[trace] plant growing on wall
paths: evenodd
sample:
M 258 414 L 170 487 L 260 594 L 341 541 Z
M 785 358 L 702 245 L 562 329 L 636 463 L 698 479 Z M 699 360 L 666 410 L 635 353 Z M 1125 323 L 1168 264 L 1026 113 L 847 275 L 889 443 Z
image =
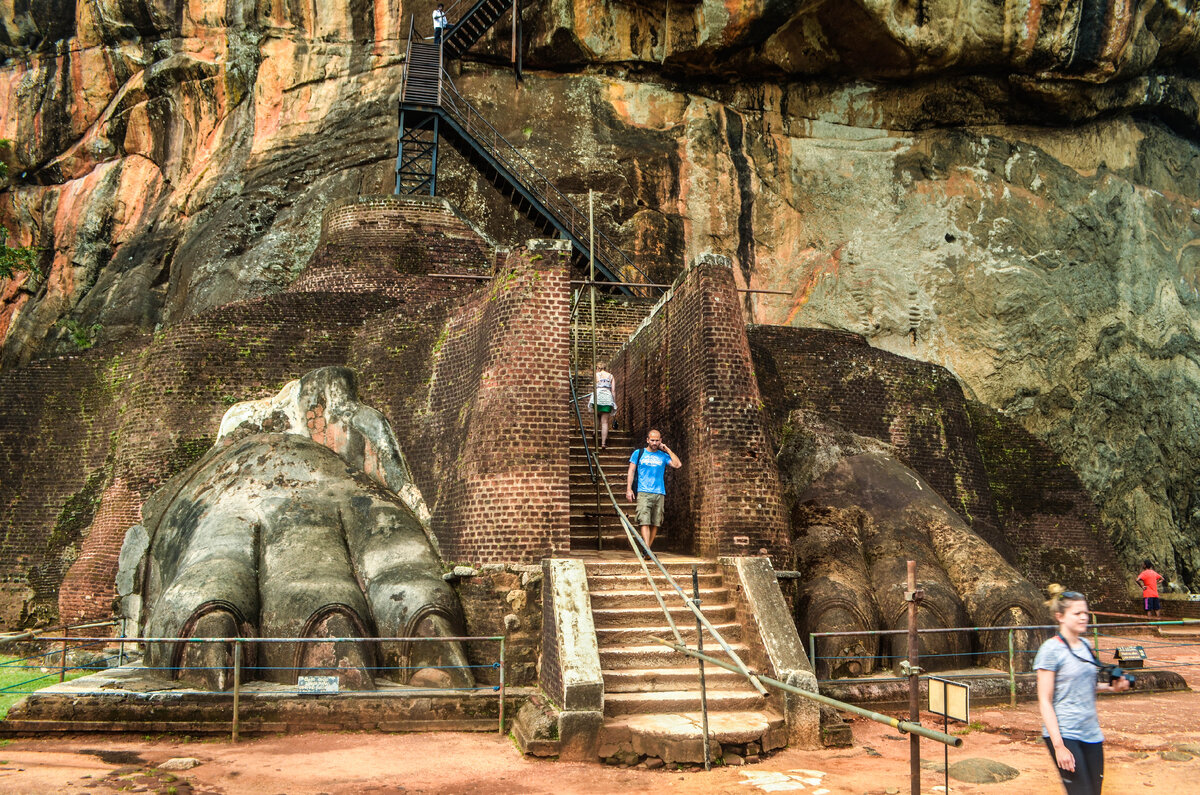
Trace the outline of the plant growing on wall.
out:
M 8 233 L 6 229 L 0 226 L 0 278 L 10 278 L 20 272 L 28 272 L 38 277 L 42 276 L 37 260 L 37 250 L 31 246 L 11 247 L 7 245 Z

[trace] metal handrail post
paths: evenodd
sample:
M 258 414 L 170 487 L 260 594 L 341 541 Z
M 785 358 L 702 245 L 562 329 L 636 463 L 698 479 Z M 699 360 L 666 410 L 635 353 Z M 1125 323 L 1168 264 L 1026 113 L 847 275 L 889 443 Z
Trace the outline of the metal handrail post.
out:
M 595 375 L 597 371 L 596 310 L 596 288 L 593 283 L 589 289 L 590 313 L 591 353 L 592 389 L 591 401 L 593 412 L 593 445 L 597 451 L 597 469 L 603 469 L 598 453 L 600 442 L 598 393 Z M 589 280 L 594 282 L 595 276 L 594 235 L 594 219 L 593 214 L 594 194 L 590 188 L 588 195 L 589 205 Z M 594 500 L 597 550 L 602 550 L 602 538 L 600 512 L 600 494 L 598 481 L 594 481 Z
M 711 759 L 706 681 L 703 657 L 698 658 L 700 691 L 704 762 L 706 771 L 711 770 Z M 698 605 L 700 601 L 698 577 L 698 567 L 693 563 L 692 572 L 693 595 Z M 698 619 L 696 623 L 697 631 L 697 651 L 703 654 L 703 632 L 701 624 Z

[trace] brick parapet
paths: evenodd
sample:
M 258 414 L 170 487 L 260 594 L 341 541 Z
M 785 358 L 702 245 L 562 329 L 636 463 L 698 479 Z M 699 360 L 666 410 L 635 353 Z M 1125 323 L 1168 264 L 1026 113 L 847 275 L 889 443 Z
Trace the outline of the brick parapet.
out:
M 764 548 L 779 566 L 790 565 L 790 549 L 778 474 L 767 439 L 766 424 L 730 263 L 727 258 L 704 255 L 683 272 L 609 366 L 622 386 L 625 419 L 639 440 L 650 427 L 658 427 L 683 461 L 683 468 L 668 475 L 667 518 L 664 525 L 668 549 L 707 556 L 755 554 Z
M 449 320 L 434 359 L 429 402 L 429 437 L 443 440 L 426 470 L 440 492 L 433 510 L 433 527 L 446 557 L 474 562 L 531 562 L 569 549 L 568 441 L 570 429 L 568 412 L 569 302 L 569 249 L 554 245 L 513 251 L 490 285 Z

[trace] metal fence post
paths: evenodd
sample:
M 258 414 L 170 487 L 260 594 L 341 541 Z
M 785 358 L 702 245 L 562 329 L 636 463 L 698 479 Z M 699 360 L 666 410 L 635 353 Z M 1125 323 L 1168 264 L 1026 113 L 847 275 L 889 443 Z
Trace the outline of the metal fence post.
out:
M 1009 677 L 1010 699 L 1010 706 L 1016 707 L 1015 657 L 1014 644 L 1014 637 L 1015 631 L 1010 629 L 1008 635 L 1008 663 Z
M 815 634 L 810 632 L 809 635 L 809 642 L 810 664 L 815 675 L 819 676 L 817 665 L 815 642 Z
M 504 735 L 505 707 L 505 640 L 503 636 L 500 639 L 500 670 L 499 691 L 500 695 L 499 712 L 499 724 L 498 733 Z
M 242 646 L 240 640 L 235 640 L 234 645 L 233 661 L 234 667 L 232 733 L 232 742 L 237 744 L 239 737 L 239 718 L 241 675 L 241 668 Z
M 66 624 L 63 631 L 63 637 L 61 653 L 59 679 L 60 683 L 64 682 L 67 663 L 68 647 L 68 641 L 70 626 Z
M 118 667 L 124 666 L 124 650 L 125 642 L 124 640 L 127 634 L 126 619 L 122 617 L 120 624 L 120 635 L 121 639 L 119 643 Z

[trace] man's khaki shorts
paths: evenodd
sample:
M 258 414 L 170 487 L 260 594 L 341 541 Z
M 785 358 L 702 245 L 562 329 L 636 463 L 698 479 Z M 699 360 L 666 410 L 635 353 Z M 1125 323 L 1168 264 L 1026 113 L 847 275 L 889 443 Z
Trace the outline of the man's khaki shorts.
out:
M 637 525 L 642 526 L 649 526 L 658 527 L 662 524 L 664 509 L 665 495 L 640 491 L 637 495 L 636 509 L 637 513 Z

